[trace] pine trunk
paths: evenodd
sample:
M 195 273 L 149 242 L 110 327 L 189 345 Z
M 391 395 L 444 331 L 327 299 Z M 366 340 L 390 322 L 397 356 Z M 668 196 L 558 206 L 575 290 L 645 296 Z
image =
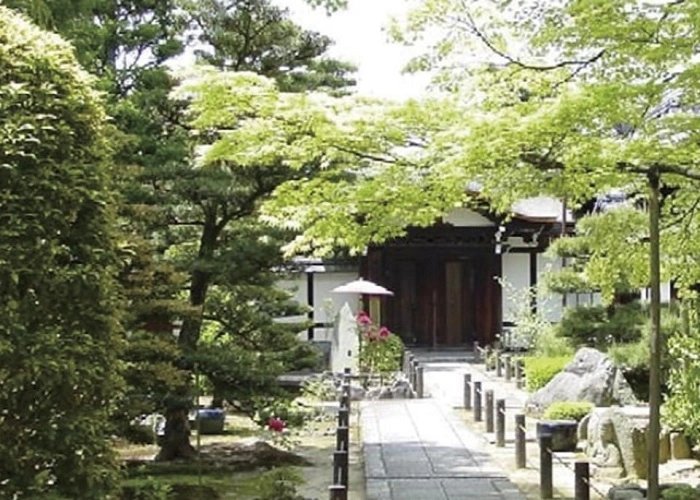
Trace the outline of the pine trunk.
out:
M 166 421 L 164 441 L 160 451 L 156 459 L 158 461 L 169 461 L 179 459 L 188 459 L 193 458 L 196 454 L 196 450 L 190 443 L 190 428 L 188 418 L 188 413 L 186 409 L 179 408 L 166 412 Z

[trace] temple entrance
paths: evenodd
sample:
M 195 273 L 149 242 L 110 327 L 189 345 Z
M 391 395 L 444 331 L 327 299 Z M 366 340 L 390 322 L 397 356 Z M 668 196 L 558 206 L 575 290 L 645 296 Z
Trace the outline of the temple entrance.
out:
M 434 347 L 470 346 L 475 339 L 482 343 L 491 342 L 500 327 L 501 290 L 493 276 L 500 276 L 500 256 L 484 252 L 472 253 L 450 249 L 414 249 L 384 248 L 382 252 L 383 270 L 381 283 L 394 291 L 395 295 L 383 301 L 383 321 L 391 330 L 400 335 L 407 344 Z

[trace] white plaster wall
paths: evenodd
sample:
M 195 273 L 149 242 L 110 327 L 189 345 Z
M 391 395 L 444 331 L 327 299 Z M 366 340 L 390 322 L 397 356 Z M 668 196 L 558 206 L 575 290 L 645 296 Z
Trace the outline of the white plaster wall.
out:
M 443 218 L 444 222 L 457 227 L 485 227 L 494 226 L 495 224 L 485 217 L 471 210 L 464 208 L 455 208 Z
M 332 293 L 333 289 L 348 282 L 358 279 L 360 273 L 354 272 L 326 272 L 322 273 L 314 273 L 313 277 L 314 283 L 314 322 L 321 323 L 333 323 L 336 315 L 346 301 L 353 311 L 357 313 L 359 298 L 358 294 L 340 294 Z M 303 305 L 307 305 L 307 273 L 300 273 L 289 279 L 279 281 L 278 286 L 293 293 L 294 300 Z M 314 340 L 331 340 L 333 327 L 332 325 L 326 328 L 320 327 L 314 329 Z M 285 318 L 285 321 L 306 321 L 306 316 Z M 307 339 L 307 331 L 305 330 L 299 333 L 299 338 Z
M 505 282 L 502 295 L 502 300 L 503 322 L 514 322 L 517 309 L 518 298 L 522 299 L 524 292 L 529 286 L 530 282 L 529 275 L 529 255 L 525 253 L 507 253 L 502 255 L 502 275 Z
M 562 295 L 549 292 L 544 285 L 545 277 L 547 273 L 561 269 L 561 259 L 547 256 L 546 254 L 537 254 L 538 308 L 538 312 L 547 320 L 551 322 L 559 322 L 562 316 L 563 308 Z
M 671 300 L 671 286 L 670 282 L 661 283 L 660 289 L 661 295 L 661 303 L 669 303 Z M 641 301 L 650 301 L 651 298 L 650 293 L 650 288 L 645 288 L 641 290 Z

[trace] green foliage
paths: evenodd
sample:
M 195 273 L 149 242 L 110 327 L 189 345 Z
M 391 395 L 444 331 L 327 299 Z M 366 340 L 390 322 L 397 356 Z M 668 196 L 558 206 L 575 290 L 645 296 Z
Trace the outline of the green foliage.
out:
M 545 386 L 551 379 L 565 368 L 572 360 L 572 356 L 563 356 L 559 357 L 524 357 L 524 367 L 526 378 L 526 387 L 529 392 L 533 392 Z
M 254 419 L 259 426 L 266 427 L 270 419 L 274 417 L 283 420 L 287 427 L 296 428 L 301 428 L 311 419 L 316 415 L 316 411 L 312 408 L 304 405 L 296 401 L 292 401 L 288 399 L 281 398 L 267 402 L 264 406 L 260 406 L 257 410 Z
M 360 365 L 363 371 L 367 371 L 378 374 L 387 375 L 397 372 L 400 368 L 400 362 L 404 347 L 403 343 L 398 335 L 390 334 L 386 337 L 373 340 L 363 341 L 360 354 Z
M 641 337 L 646 315 L 640 304 L 634 302 L 629 304 L 621 305 L 617 304 L 609 307 L 599 306 L 580 306 L 567 308 L 558 326 L 558 334 L 570 340 L 573 345 L 587 345 L 592 343 L 595 347 L 603 348 L 614 343 L 621 343 L 634 342 Z
M 333 401 L 337 400 L 337 390 L 335 386 L 322 378 L 313 378 L 305 380 L 302 384 L 302 398 L 304 398 L 319 401 Z
M 607 353 L 610 357 L 615 365 L 621 367 L 626 370 L 630 370 L 643 369 L 648 370 L 649 366 L 649 342 L 648 338 L 643 338 L 636 342 L 612 345 L 608 348 Z
M 192 2 L 190 7 L 195 25 L 199 28 L 199 41 L 203 48 L 195 51 L 200 59 L 218 68 L 238 72 L 249 71 L 275 80 L 283 92 L 300 92 L 312 90 L 330 91 L 343 93 L 343 89 L 355 83 L 348 75 L 356 69 L 352 65 L 330 58 L 326 54 L 333 41 L 328 37 L 302 28 L 289 19 L 289 10 L 278 7 L 268 0 L 201 0 Z
M 156 441 L 156 435 L 153 426 L 136 424 L 132 423 L 120 434 L 131 443 L 134 444 L 154 444 Z
M 648 284 L 648 244 L 645 240 L 647 221 L 644 213 L 630 206 L 626 206 L 583 217 L 577 221 L 575 236 L 554 240 L 549 252 L 555 255 L 567 258 L 567 267 L 561 270 L 550 272 L 546 279 L 549 290 L 561 293 L 600 291 L 603 301 L 610 305 L 618 295 L 637 291 Z
M 669 362 L 667 383 L 670 392 L 663 408 L 663 415 L 670 426 L 682 429 L 687 436 L 696 442 L 700 441 L 700 417 L 697 410 L 700 406 L 700 393 L 697 388 L 698 380 L 700 380 L 700 359 L 698 355 L 700 351 L 700 334 L 698 334 L 697 309 L 686 311 L 690 317 L 688 329 L 679 328 L 671 332 L 668 338 L 667 345 Z
M 58 494 L 72 498 L 104 499 L 115 486 L 118 470 L 108 439 L 107 417 L 120 387 L 116 355 L 119 351 L 119 313 L 115 275 L 117 267 L 110 196 L 104 160 L 104 111 L 87 74 L 80 68 L 69 45 L 56 36 L 38 29 L 9 9 L 0 6 L 0 318 L 0 460 L 0 496 L 7 498 Z
M 548 325 L 537 337 L 532 352 L 535 356 L 548 357 L 571 357 L 574 353 L 574 348 L 567 338 L 563 337 L 558 334 L 558 325 Z
M 698 500 L 700 497 L 700 491 L 696 488 L 689 485 L 677 485 L 669 488 L 665 488 L 661 493 L 661 498 L 664 500 Z
M 362 310 L 357 316 L 357 324 L 359 340 L 359 364 L 361 372 L 387 375 L 399 371 L 401 359 L 404 351 L 404 347 L 400 337 L 390 332 L 387 327 L 375 325 L 369 315 Z
M 587 415 L 588 415 L 595 406 L 593 403 L 587 402 L 554 402 L 547 408 L 543 414 L 543 419 L 554 420 L 571 420 L 580 421 Z
M 277 468 L 269 471 L 262 475 L 258 481 L 258 495 L 255 500 L 303 500 L 303 497 L 297 493 L 298 487 L 304 483 L 303 477 L 298 470 L 291 468 Z
M 156 478 L 148 477 L 137 486 L 134 487 L 130 495 L 128 495 L 128 500 L 167 500 L 170 498 L 172 491 L 172 487 L 168 484 L 162 482 Z

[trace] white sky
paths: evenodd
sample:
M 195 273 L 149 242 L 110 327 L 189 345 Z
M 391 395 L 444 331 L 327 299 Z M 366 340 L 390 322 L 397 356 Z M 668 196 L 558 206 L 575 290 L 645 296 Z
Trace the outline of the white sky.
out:
M 415 52 L 410 48 L 389 42 L 387 34 L 384 29 L 388 24 L 391 16 L 400 16 L 408 11 L 410 3 L 406 0 L 349 0 L 348 8 L 328 16 L 323 9 L 313 9 L 302 0 L 275 0 L 277 4 L 289 8 L 292 15 L 292 19 L 304 28 L 315 30 L 333 39 L 336 43 L 330 51 L 331 56 L 351 62 L 359 68 L 356 77 L 358 81 L 357 90 L 360 94 L 386 98 L 403 99 L 411 97 L 418 97 L 424 93 L 429 81 L 427 75 L 401 75 L 403 67 Z
M 361 95 L 400 100 L 424 95 L 430 82 L 429 75 L 414 75 L 402 74 L 403 68 L 412 56 L 418 54 L 418 50 L 390 42 L 385 29 L 388 25 L 392 16 L 402 18 L 409 10 L 411 3 L 419 0 L 349 0 L 348 8 L 329 15 L 321 8 L 314 9 L 303 0 L 272 0 L 275 4 L 289 9 L 292 19 L 304 28 L 316 31 L 331 38 L 335 43 L 327 53 L 332 57 L 353 63 L 357 68 L 357 72 L 354 76 L 357 80 L 356 92 Z M 191 49 L 169 63 L 175 71 L 186 69 L 193 63 L 193 54 Z

